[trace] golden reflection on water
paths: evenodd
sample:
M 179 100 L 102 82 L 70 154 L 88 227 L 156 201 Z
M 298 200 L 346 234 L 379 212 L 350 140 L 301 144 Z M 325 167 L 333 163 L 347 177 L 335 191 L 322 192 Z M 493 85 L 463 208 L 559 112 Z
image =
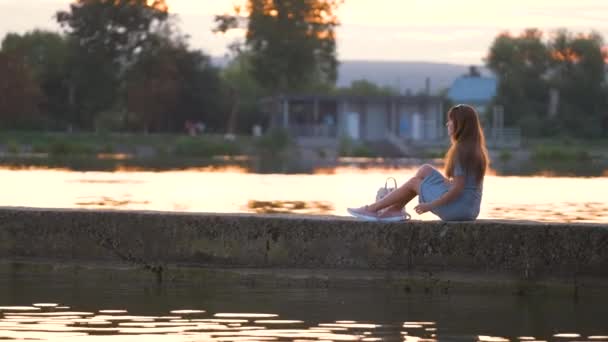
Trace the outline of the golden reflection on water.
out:
M 247 208 L 256 213 L 273 214 L 277 214 L 281 213 L 284 214 L 288 213 L 301 214 L 316 214 L 318 215 L 329 214 L 333 209 L 332 203 L 317 201 L 306 202 L 302 201 L 260 201 L 250 200 L 248 203 Z
M 17 206 L 51 208 L 109 208 L 125 210 L 148 210 L 229 213 L 302 214 L 347 216 L 345 208 L 373 203 L 377 189 L 383 186 L 387 177 L 395 177 L 400 185 L 414 175 L 416 168 L 373 168 L 369 169 L 347 168 L 338 168 L 314 174 L 257 174 L 245 173 L 241 167 L 213 170 L 204 168 L 186 171 L 148 172 L 76 172 L 60 170 L 0 170 L 0 176 L 3 190 L 0 194 L 0 206 Z M 533 177 L 515 177 L 487 176 L 484 185 L 484 191 L 480 219 L 532 220 L 550 222 L 597 222 L 608 223 L 608 202 L 604 196 L 608 191 L 608 183 L 605 178 Z M 416 220 L 437 220 L 435 216 L 429 213 L 419 216 L 412 209 L 417 203 L 416 199 L 406 207 Z M 23 189 L 46 189 L 33 195 Z
M 376 341 L 391 337 L 395 338 L 401 336 L 406 341 L 435 341 L 434 334 L 409 332 L 398 325 L 385 325 L 353 321 L 337 321 L 333 323 L 308 324 L 301 320 L 278 319 L 278 314 L 260 313 L 217 313 L 212 315 L 203 310 L 184 309 L 171 311 L 172 316 L 141 316 L 128 314 L 126 310 L 101 310 L 95 312 L 62 311 L 52 305 L 36 307 L 43 312 L 35 312 L 34 306 L 14 307 L 6 306 L 0 308 L 0 339 L 33 339 L 45 341 L 96 341 L 110 338 L 114 341 L 302 341 Z M 240 317 L 241 324 L 225 324 L 236 320 L 213 318 L 209 317 Z M 273 319 L 255 319 L 269 317 Z
M 149 204 L 149 201 L 136 201 L 128 199 L 129 196 L 124 196 L 128 198 L 120 199 L 115 199 L 108 197 L 104 196 L 100 198 L 92 197 L 88 197 L 80 198 L 80 201 L 74 203 L 78 206 L 87 207 L 126 207 L 133 204 L 140 205 L 144 205 Z
M 106 160 L 128 160 L 133 158 L 134 156 L 133 154 L 123 153 L 100 153 L 98 154 L 97 155 L 97 159 Z
M 491 336 L 479 335 L 478 337 L 478 341 L 483 342 L 509 342 L 510 340 L 506 338 L 495 336 Z

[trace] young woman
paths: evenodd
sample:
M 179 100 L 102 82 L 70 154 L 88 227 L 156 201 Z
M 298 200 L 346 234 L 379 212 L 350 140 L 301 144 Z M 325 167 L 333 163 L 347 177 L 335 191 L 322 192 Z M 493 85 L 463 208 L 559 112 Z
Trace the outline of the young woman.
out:
M 372 204 L 357 208 L 349 208 L 348 212 L 353 216 L 367 220 L 392 222 L 405 220 L 403 209 L 415 196 L 419 195 L 419 203 L 414 209 L 419 215 L 429 211 L 445 221 L 468 221 L 475 220 L 479 213 L 482 196 L 484 176 L 489 162 L 484 136 L 477 112 L 470 106 L 461 104 L 451 108 L 448 112 L 447 130 L 451 140 L 451 146 L 445 157 L 445 177 L 438 171 L 430 165 L 424 165 L 419 169 L 414 177 L 382 199 Z

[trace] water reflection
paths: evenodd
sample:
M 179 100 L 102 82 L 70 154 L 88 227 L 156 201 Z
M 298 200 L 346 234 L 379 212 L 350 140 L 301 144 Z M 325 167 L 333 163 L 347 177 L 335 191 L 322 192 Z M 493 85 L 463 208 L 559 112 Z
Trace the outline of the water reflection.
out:
M 317 174 L 258 174 L 246 173 L 239 167 L 215 170 L 203 168 L 182 171 L 158 172 L 76 172 L 61 170 L 0 170 L 3 190 L 0 194 L 0 206 L 17 206 L 51 208 L 109 208 L 125 210 L 151 210 L 226 213 L 305 214 L 346 216 L 346 208 L 373 202 L 378 187 L 383 186 L 387 177 L 395 177 L 400 185 L 414 175 L 416 168 L 389 169 L 375 168 L 366 169 L 344 168 L 323 171 Z M 608 222 L 608 201 L 604 198 L 608 190 L 608 183 L 605 178 L 521 177 L 488 176 L 484 183 L 484 191 L 480 219 L 533 220 L 547 222 Z M 414 213 L 413 220 L 436 220 L 435 216 L 428 214 L 419 216 Z M 34 196 L 22 189 L 46 189 Z M 414 200 L 406 209 L 413 214 Z
M 278 317 L 278 314 L 256 313 L 217 313 L 212 315 L 203 310 L 170 310 L 171 316 L 145 316 L 129 315 L 126 310 L 100 310 L 96 313 L 90 312 L 64 311 L 57 309 L 57 304 L 48 306 L 0 307 L 0 339 L 34 339 L 46 341 L 92 341 L 110 337 L 114 340 L 127 341 L 314 341 L 355 341 L 403 340 L 408 341 L 436 341 L 435 334 L 423 330 L 410 328 L 407 324 L 377 324 L 353 321 L 340 321 L 314 324 L 301 320 L 265 319 L 255 319 L 263 317 Z M 241 317 L 237 320 L 215 319 L 209 317 Z M 435 322 L 426 322 L 425 325 L 434 326 Z
M 127 198 L 131 196 L 126 195 L 124 199 L 116 199 L 104 196 L 99 198 L 91 196 L 92 197 L 80 197 L 79 200 L 75 203 L 77 206 L 90 207 L 126 207 L 130 205 L 145 205 L 151 203 L 148 201 L 135 201 Z
M 112 341 L 364 341 L 398 341 L 429 342 L 458 340 L 463 341 L 495 342 L 552 340 L 565 342 L 581 340 L 608 341 L 608 335 L 591 335 L 587 336 L 577 333 L 555 333 L 545 339 L 529 336 L 513 337 L 468 333 L 464 335 L 450 333 L 441 329 L 437 322 L 427 321 L 407 321 L 399 323 L 378 323 L 349 320 L 338 320 L 331 322 L 310 322 L 294 319 L 278 319 L 278 314 L 264 313 L 209 313 L 205 310 L 195 309 L 171 310 L 169 316 L 133 315 L 124 310 L 106 309 L 95 312 L 79 311 L 68 311 L 55 303 L 26 306 L 0 306 L 0 339 L 9 340 L 19 340 L 32 339 L 46 341 L 92 341 L 112 339 Z M 216 318 L 212 317 L 237 317 L 240 319 Z M 264 317 L 275 317 L 272 319 L 256 319 Z
M 299 201 L 260 201 L 252 200 L 248 202 L 247 208 L 255 213 L 274 214 L 284 214 L 289 213 L 296 214 L 330 214 L 333 210 L 331 203 L 320 201 L 313 201 L 309 202 Z
M 13 169 L 50 168 L 78 171 L 170 171 L 203 168 L 209 169 L 229 167 L 239 168 L 248 173 L 259 173 L 264 174 L 283 173 L 287 174 L 335 172 L 331 170 L 342 168 L 373 169 L 399 169 L 412 168 L 427 163 L 441 167 L 442 158 L 361 158 L 343 157 L 335 160 L 315 161 L 310 160 L 271 158 L 260 158 L 244 156 L 219 156 L 211 158 L 195 158 L 168 156 L 157 158 L 138 157 L 127 153 L 107 153 L 93 156 L 51 156 L 44 154 L 0 155 L 0 162 L 4 167 Z M 537 175 L 555 177 L 571 176 L 575 177 L 606 176 L 608 172 L 608 158 L 577 160 L 520 160 L 516 158 L 509 161 L 503 161 L 495 157 L 492 164 L 493 173 L 505 176 L 530 176 Z

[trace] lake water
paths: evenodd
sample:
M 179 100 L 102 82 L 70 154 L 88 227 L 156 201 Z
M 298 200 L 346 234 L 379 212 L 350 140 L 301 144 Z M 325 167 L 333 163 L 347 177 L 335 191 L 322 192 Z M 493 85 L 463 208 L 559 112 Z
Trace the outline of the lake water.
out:
M 211 288 L 179 283 L 157 288 L 153 283 L 146 285 L 116 282 L 96 282 L 39 277 L 10 279 L 0 275 L 0 339 L 38 339 L 46 341 L 348 341 L 512 341 L 608 341 L 608 308 L 605 301 L 570 297 L 545 298 L 502 295 L 441 295 L 407 294 L 393 290 L 347 289 L 269 289 L 232 286 Z
M 23 275 L 17 271 L 0 273 L 0 339 L 63 341 L 333 341 L 349 340 L 370 341 L 608 341 L 608 306 L 605 298 L 544 297 L 507 295 L 457 295 L 406 293 L 395 290 L 354 288 L 324 289 L 291 288 L 269 289 L 244 286 L 200 286 L 185 282 L 172 284 L 101 282 L 78 275 L 68 279 L 51 275 Z M 0 206 L 173 211 L 231 213 L 284 212 L 343 216 L 347 207 L 369 203 L 386 178 L 393 175 L 401 184 L 414 174 L 416 168 L 334 168 L 317 171 L 313 174 L 256 174 L 237 167 L 158 172 L 129 171 L 107 172 L 81 172 L 41 169 L 19 170 L 0 170 Z M 539 176 L 511 177 L 489 175 L 485 181 L 481 218 L 531 220 L 554 222 L 608 222 L 607 177 L 588 178 Z M 413 214 L 413 219 L 432 220 L 434 216 Z
M 0 170 L 0 206 L 19 206 L 53 208 L 68 208 L 177 211 L 227 213 L 296 213 L 330 215 L 346 215 L 346 208 L 370 203 L 375 197 L 376 190 L 383 185 L 386 178 L 392 175 L 401 184 L 414 174 L 416 168 L 374 168 L 362 169 L 350 167 L 319 169 L 312 174 L 264 174 L 248 173 L 243 167 L 210 167 L 180 171 L 151 172 L 137 171 L 95 172 L 79 172 L 63 170 L 34 169 L 24 170 Z M 480 219 L 501 219 L 532 220 L 552 222 L 597 222 L 608 223 L 608 177 L 553 177 L 549 175 L 529 176 L 496 176 L 490 175 L 486 177 Z M 412 212 L 416 199 L 406 207 L 414 219 L 433 220 L 437 218 L 429 213 L 419 216 Z

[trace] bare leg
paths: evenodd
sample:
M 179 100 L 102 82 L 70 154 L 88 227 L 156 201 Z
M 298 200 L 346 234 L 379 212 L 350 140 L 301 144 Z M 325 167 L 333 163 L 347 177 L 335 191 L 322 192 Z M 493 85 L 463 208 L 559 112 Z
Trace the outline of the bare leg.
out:
M 388 211 L 401 211 L 406 204 L 418 195 L 420 184 L 434 169 L 432 166 L 425 164 L 419 169 L 414 177 L 413 177 L 400 187 L 393 191 L 388 195 L 382 199 L 366 207 L 369 211 L 376 212 L 388 207 Z

